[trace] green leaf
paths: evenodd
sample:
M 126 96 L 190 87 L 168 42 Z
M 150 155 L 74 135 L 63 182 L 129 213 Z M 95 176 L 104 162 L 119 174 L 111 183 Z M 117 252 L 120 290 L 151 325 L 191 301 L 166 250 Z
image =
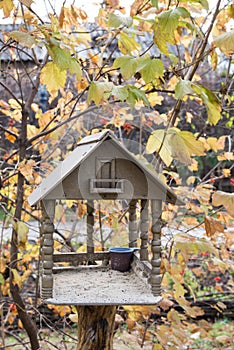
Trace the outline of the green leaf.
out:
M 215 45 L 226 55 L 229 56 L 234 53 L 234 30 L 229 30 L 231 31 L 222 34 L 216 37 L 214 40 Z
M 20 31 L 13 31 L 8 34 L 11 38 L 15 40 L 23 46 L 21 47 L 26 47 L 31 48 L 37 43 L 34 37 L 29 33 L 24 32 Z
M 6 282 L 5 281 L 4 277 L 2 273 L 0 273 L 0 285 L 2 285 Z
M 92 81 L 94 82 L 91 82 L 89 89 L 87 101 L 88 101 L 89 104 L 92 100 L 98 106 L 103 98 L 108 98 L 110 95 L 113 88 L 113 83 L 109 82 L 98 82 Z
M 172 44 L 174 44 L 174 31 L 177 27 L 180 15 L 174 10 L 168 10 L 163 12 L 156 18 L 157 22 L 153 27 L 154 31 L 154 42 L 158 47 L 162 53 L 168 55 L 168 50 L 167 43 Z
M 156 18 L 155 24 L 153 25 L 154 35 L 154 42 L 158 47 L 160 51 L 166 55 L 170 54 L 169 53 L 167 44 L 174 44 L 175 39 L 174 38 L 174 32 L 179 25 L 179 21 L 180 17 L 186 18 L 190 16 L 189 12 L 184 8 L 183 7 L 179 7 L 172 10 L 169 10 L 161 12 Z
M 164 67 L 163 62 L 159 59 L 153 59 L 147 58 L 144 62 L 144 64 L 137 67 L 136 71 L 139 71 L 142 75 L 143 80 L 147 83 L 151 82 L 158 78 L 163 77 L 164 71 Z
M 120 72 L 124 79 L 126 79 L 126 80 L 130 78 L 135 74 L 136 70 L 136 60 L 134 57 L 127 55 L 125 56 L 121 56 L 117 58 L 116 59 L 113 64 L 113 67 L 116 68 L 120 68 Z
M 138 51 L 141 49 L 141 45 L 135 40 L 133 36 L 130 36 L 123 32 L 122 31 L 118 38 L 118 45 L 120 50 L 124 55 L 134 53 L 132 52 Z
M 185 95 L 190 94 L 194 94 L 194 90 L 192 88 L 192 84 L 191 82 L 187 80 L 183 80 L 181 79 L 177 84 L 175 88 L 175 98 L 180 99 L 182 99 Z
M 128 98 L 129 94 L 128 90 L 126 86 L 114 86 L 112 91 L 112 95 L 113 95 L 118 99 L 122 101 L 124 101 Z
M 182 7 L 177 7 L 174 11 L 181 17 L 185 18 L 189 18 L 190 17 L 190 13 L 189 12 L 186 8 Z
M 66 71 L 61 69 L 58 65 L 53 62 L 49 62 L 42 68 L 40 78 L 41 84 L 45 85 L 49 93 L 55 97 L 57 94 L 59 88 L 63 88 L 65 86 L 66 80 Z
M 149 102 L 144 91 L 141 90 L 134 86 L 128 85 L 128 89 L 129 93 L 127 100 L 127 101 L 130 105 L 134 106 L 136 102 L 142 100 L 144 104 L 148 106 L 149 104 Z
M 70 70 L 71 74 L 75 74 L 77 79 L 81 79 L 82 75 L 82 71 L 80 65 L 76 60 L 75 58 L 71 58 L 69 69 L 69 72 Z
M 194 84 L 193 82 L 192 87 L 193 89 L 202 100 L 203 102 L 206 106 L 208 117 L 208 122 L 212 125 L 216 125 L 221 118 L 222 118 L 221 111 L 222 111 L 221 104 L 219 100 L 215 94 L 210 90 L 200 84 Z
M 113 14 L 115 13 L 110 13 L 108 19 L 108 27 L 112 27 L 117 28 L 121 25 L 124 25 L 128 27 L 132 27 L 131 26 L 133 22 L 133 20 L 131 16 L 127 17 L 119 15 Z
M 158 9 L 158 0 L 151 0 L 152 6 Z
M 56 64 L 56 65 L 60 67 L 61 70 L 65 70 L 70 68 L 71 63 L 73 59 L 69 51 L 60 48 L 60 47 L 53 45 L 52 46 L 48 46 L 48 51 L 52 59 Z

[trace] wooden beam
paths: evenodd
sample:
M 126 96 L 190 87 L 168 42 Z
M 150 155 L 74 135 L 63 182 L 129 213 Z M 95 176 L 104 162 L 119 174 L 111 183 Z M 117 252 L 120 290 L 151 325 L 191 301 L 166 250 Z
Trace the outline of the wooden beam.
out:
M 153 296 L 157 296 L 161 294 L 161 277 L 160 273 L 161 259 L 161 219 L 162 205 L 162 201 L 160 200 L 152 200 L 151 202 L 152 220 L 152 226 L 151 230 L 153 235 L 152 244 L 152 258 L 151 262 L 152 268 L 150 280 Z
M 53 222 L 55 210 L 55 200 L 42 200 L 42 217 L 40 231 L 42 239 L 41 240 L 41 256 L 42 254 L 41 263 L 41 295 L 42 299 L 47 299 L 53 297 L 53 278 L 52 274 L 53 264 L 53 253 L 54 239 L 53 241 L 54 226 Z
M 73 264 L 74 264 L 91 261 L 97 261 L 110 260 L 110 253 L 108 252 L 85 253 L 78 253 L 73 252 L 69 253 L 59 253 L 53 254 L 53 261 L 57 263 L 58 262 L 69 262 Z
M 140 236 L 141 240 L 140 255 L 140 259 L 143 261 L 148 261 L 148 228 L 149 224 L 148 217 L 148 201 L 146 200 L 141 200 L 141 204 L 140 221 Z
M 94 253 L 94 242 L 93 238 L 94 228 L 94 201 L 90 200 L 88 200 L 87 203 L 87 252 L 90 253 Z
M 136 210 L 137 200 L 131 200 L 130 204 L 129 205 L 129 247 L 137 247 L 137 227 Z

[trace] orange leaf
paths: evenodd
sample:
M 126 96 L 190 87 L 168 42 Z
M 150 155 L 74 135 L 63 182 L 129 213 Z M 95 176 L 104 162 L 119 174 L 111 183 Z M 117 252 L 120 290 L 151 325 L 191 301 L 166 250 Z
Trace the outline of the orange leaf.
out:
M 224 232 L 224 227 L 219 220 L 216 219 L 211 217 L 206 216 L 205 219 L 205 226 L 206 234 L 208 237 L 212 237 L 216 232 Z

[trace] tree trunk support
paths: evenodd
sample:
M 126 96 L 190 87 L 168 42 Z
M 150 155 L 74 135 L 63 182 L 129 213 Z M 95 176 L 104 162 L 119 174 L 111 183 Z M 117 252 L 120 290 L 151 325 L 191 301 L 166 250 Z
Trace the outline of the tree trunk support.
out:
M 78 315 L 78 343 L 77 350 L 113 350 L 113 339 L 114 325 L 116 310 L 116 306 L 111 305 L 91 306 L 87 306 L 76 306 L 77 311 Z

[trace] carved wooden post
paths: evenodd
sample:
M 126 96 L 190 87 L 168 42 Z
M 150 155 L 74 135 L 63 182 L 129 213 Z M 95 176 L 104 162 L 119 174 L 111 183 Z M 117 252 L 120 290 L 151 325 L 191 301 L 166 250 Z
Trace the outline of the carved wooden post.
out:
M 151 259 L 152 269 L 151 273 L 150 282 L 151 286 L 153 295 L 156 296 L 160 295 L 161 291 L 161 278 L 160 274 L 161 256 L 161 219 L 162 205 L 162 201 L 160 200 L 152 200 L 151 202 L 152 220 L 152 228 L 151 228 L 153 236 L 152 243 L 152 261 Z
M 140 223 L 140 237 L 141 239 L 140 260 L 145 261 L 147 260 L 148 262 L 148 227 L 149 223 L 148 218 L 148 201 L 144 199 L 142 200 L 141 201 Z
M 53 291 L 53 278 L 52 274 L 53 264 L 53 246 L 54 242 L 53 238 L 54 226 L 53 222 L 54 218 L 55 206 L 55 200 L 42 200 L 42 214 L 41 227 L 40 229 L 42 238 L 41 243 L 41 251 L 42 255 L 41 268 L 41 293 L 42 299 L 47 299 L 52 297 Z
M 136 208 L 137 200 L 131 200 L 130 204 L 129 205 L 129 247 L 137 247 L 137 227 L 136 212 Z
M 94 243 L 93 239 L 94 225 L 94 203 L 92 200 L 88 200 L 87 203 L 87 252 L 89 253 L 93 253 L 94 251 Z

